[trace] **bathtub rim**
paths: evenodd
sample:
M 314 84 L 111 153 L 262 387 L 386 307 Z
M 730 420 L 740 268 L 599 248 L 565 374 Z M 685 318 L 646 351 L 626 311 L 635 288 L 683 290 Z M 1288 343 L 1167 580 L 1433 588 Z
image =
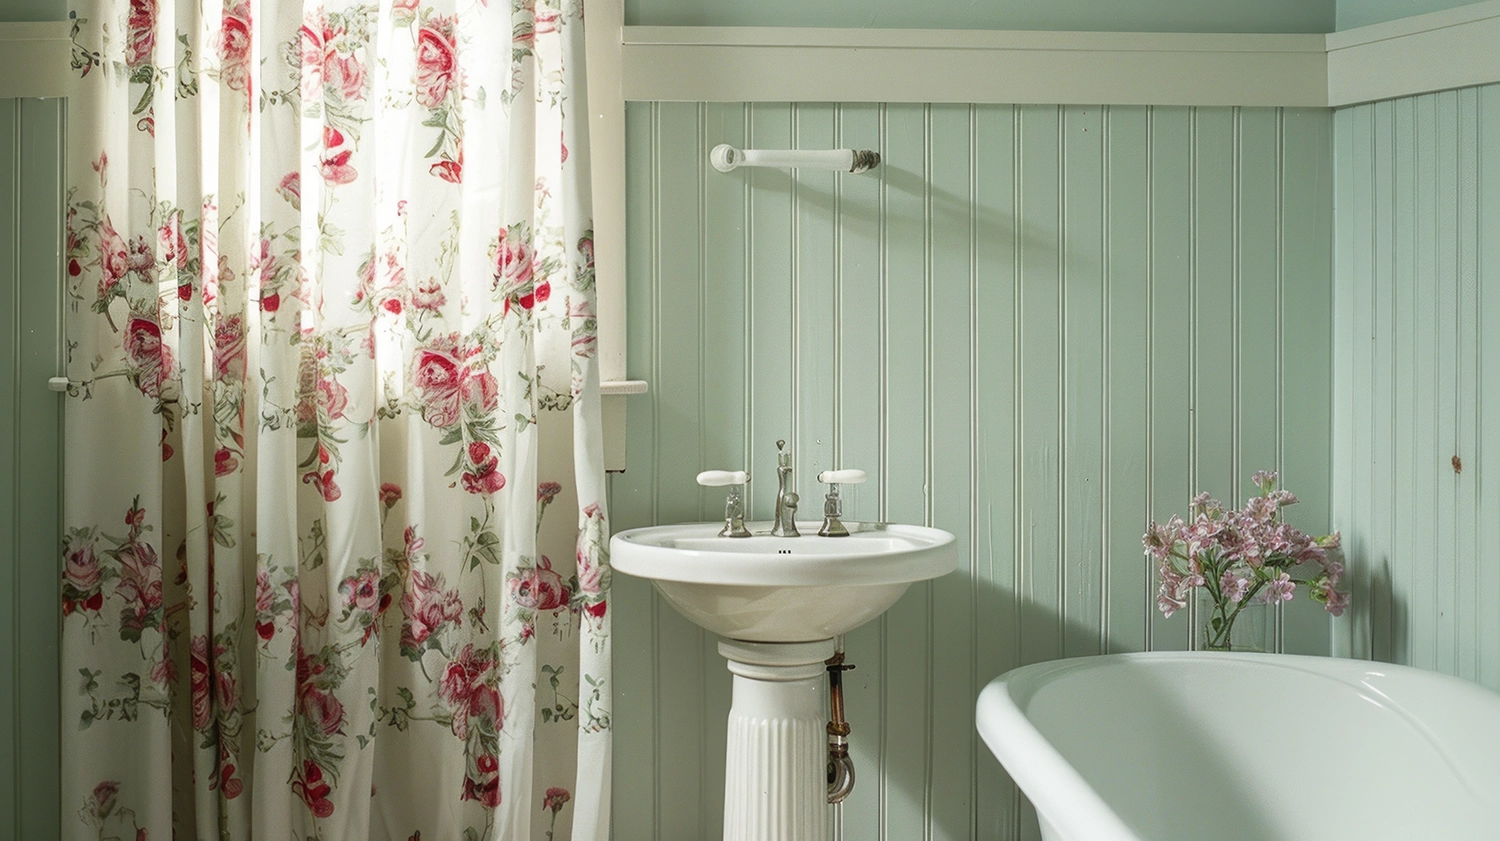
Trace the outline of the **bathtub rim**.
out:
M 1375 661 L 1305 655 L 1233 652 L 1171 651 L 1167 652 L 1137 652 L 1058 659 L 1015 668 L 993 679 L 981 692 L 976 702 L 976 727 L 984 742 L 1047 823 L 1063 838 L 1086 838 L 1092 841 L 1141 841 L 1136 834 L 1039 730 L 1023 709 L 1037 692 L 1057 676 L 1116 663 L 1187 662 L 1240 662 L 1310 673 L 1353 685 L 1349 678 L 1376 670 L 1382 673 L 1419 673 L 1423 681 L 1464 692 L 1477 691 L 1491 697 L 1496 693 L 1469 680 L 1425 669 Z M 1409 719 L 1400 703 L 1392 710 Z

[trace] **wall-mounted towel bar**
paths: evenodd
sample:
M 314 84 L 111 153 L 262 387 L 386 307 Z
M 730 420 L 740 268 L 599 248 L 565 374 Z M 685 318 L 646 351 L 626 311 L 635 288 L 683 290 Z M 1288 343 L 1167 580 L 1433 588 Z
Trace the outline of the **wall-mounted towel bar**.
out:
M 867 150 L 840 149 L 836 150 L 772 150 L 738 149 L 727 144 L 720 144 L 711 150 L 709 158 L 713 166 L 721 172 L 728 172 L 741 166 L 761 166 L 785 168 L 806 168 L 844 171 L 855 173 L 868 171 L 880 163 L 881 157 L 878 152 Z

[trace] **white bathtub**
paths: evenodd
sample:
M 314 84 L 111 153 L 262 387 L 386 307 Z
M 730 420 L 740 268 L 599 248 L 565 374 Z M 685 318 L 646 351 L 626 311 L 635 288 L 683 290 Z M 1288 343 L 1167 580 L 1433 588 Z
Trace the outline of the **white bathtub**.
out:
M 1358 661 L 1283 655 L 1200 653 L 1153 653 L 1081 658 L 1016 668 L 989 684 L 979 697 L 976 722 L 983 738 L 1036 808 L 1046 841 L 1184 841 L 1272 839 L 1500 840 L 1500 696 L 1467 681 L 1405 667 Z

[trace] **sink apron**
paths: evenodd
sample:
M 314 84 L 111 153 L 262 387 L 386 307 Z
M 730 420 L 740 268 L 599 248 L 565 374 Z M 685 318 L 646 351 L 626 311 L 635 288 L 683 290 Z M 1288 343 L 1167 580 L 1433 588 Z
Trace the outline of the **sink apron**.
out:
M 826 841 L 828 836 L 826 711 L 824 707 L 825 661 L 836 651 L 833 639 L 814 642 L 766 643 L 721 640 L 719 650 L 734 677 L 731 709 L 729 713 L 725 785 L 724 841 Z

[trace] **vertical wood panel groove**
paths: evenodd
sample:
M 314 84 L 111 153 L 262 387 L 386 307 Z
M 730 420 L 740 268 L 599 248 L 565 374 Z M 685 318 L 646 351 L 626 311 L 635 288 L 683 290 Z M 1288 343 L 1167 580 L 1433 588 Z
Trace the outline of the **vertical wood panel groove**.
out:
M 1377 657 L 1452 673 L 1500 689 L 1500 612 L 1495 608 L 1500 566 L 1494 552 L 1500 518 L 1495 512 L 1495 469 L 1490 466 L 1500 428 L 1500 400 L 1488 378 L 1500 353 L 1500 341 L 1488 336 L 1497 306 L 1493 214 L 1500 205 L 1500 180 L 1490 171 L 1496 160 L 1487 105 L 1496 101 L 1500 86 L 1488 85 L 1363 105 L 1340 112 L 1335 163 L 1338 196 L 1350 196 L 1335 249 L 1356 259 L 1337 263 L 1337 329 L 1354 340 L 1340 345 L 1333 397 L 1354 406 L 1350 423 L 1334 427 L 1339 506 L 1333 523 L 1352 533 L 1350 565 L 1359 582 L 1371 571 L 1368 604 L 1354 606 L 1361 628 L 1369 628 Z
M 925 522 L 954 531 L 965 556 L 955 576 L 915 586 L 889 613 L 844 640 L 855 671 L 848 682 L 861 786 L 831 819 L 835 839 L 1035 838 L 1034 812 L 972 733 L 968 699 L 1001 670 L 1057 656 L 1191 645 L 1190 616 L 1157 617 L 1151 568 L 1137 555 L 1143 520 L 1181 512 L 1192 490 L 1240 499 L 1241 470 L 1298 455 L 1300 476 L 1326 463 L 1327 415 L 1306 405 L 1328 338 L 1309 334 L 1330 277 L 1312 255 L 1326 226 L 1317 169 L 1327 170 L 1327 113 L 1232 108 L 653 103 L 638 105 L 628 167 L 650 198 L 632 218 L 632 336 L 653 387 L 627 479 L 641 496 L 616 528 L 713 512 L 713 500 L 690 485 L 693 471 L 739 453 L 754 476 L 768 475 L 772 442 L 784 430 L 798 451 L 798 489 L 811 504 L 818 458 L 872 471 L 872 482 L 847 507 L 879 520 Z M 683 826 L 712 837 L 718 816 L 708 804 L 729 681 L 706 635 L 684 640 L 687 625 L 648 588 L 622 589 L 618 611 L 640 610 L 650 645 L 618 652 L 622 671 L 638 662 L 652 711 L 620 722 L 648 734 L 657 777 L 616 821 L 616 835 L 668 840 Z M 886 164 L 872 175 L 744 170 L 724 175 L 703 165 L 702 151 L 722 139 L 753 146 L 875 145 Z M 774 482 L 751 486 L 751 510 L 766 519 Z M 676 440 L 696 422 L 696 451 Z M 940 676 L 956 676 L 956 694 L 938 686 Z M 1308 630 L 1283 624 L 1288 642 Z

